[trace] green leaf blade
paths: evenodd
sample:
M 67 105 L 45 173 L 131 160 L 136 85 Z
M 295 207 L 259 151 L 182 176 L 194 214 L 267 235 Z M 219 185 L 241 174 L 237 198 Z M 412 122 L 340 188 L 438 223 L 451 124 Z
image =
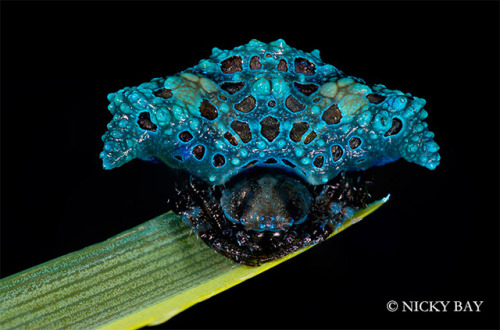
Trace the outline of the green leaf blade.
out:
M 187 308 L 265 271 L 305 251 L 310 247 L 304 248 L 282 258 L 254 267 L 234 263 L 206 246 L 178 216 L 170 212 L 104 241 L 0 280 L 0 329 L 8 329 L 16 327 L 29 328 L 65 328 L 69 327 L 88 328 L 135 328 L 162 323 Z M 335 231 L 330 237 L 355 223 L 385 203 L 385 198 L 358 212 Z

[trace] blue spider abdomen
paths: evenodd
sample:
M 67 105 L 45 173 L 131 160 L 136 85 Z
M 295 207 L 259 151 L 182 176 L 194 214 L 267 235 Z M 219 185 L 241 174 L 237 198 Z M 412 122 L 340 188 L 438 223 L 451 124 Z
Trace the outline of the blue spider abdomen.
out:
M 362 79 L 348 76 L 331 65 L 322 62 L 317 51 L 307 53 L 291 48 L 282 39 L 268 44 L 253 40 L 248 44 L 226 52 L 215 48 L 212 56 L 180 74 L 153 80 L 135 87 L 123 89 L 108 96 L 111 103 L 109 109 L 114 116 L 103 139 L 106 143 L 102 155 L 105 169 L 115 168 L 134 158 L 156 157 L 172 167 L 184 169 L 212 184 L 222 184 L 241 171 L 252 166 L 284 168 L 300 176 L 309 183 L 315 185 L 326 183 L 343 171 L 361 170 L 402 158 L 433 170 L 439 163 L 438 147 L 424 120 L 428 114 L 423 108 L 425 100 L 379 85 L 368 86 Z

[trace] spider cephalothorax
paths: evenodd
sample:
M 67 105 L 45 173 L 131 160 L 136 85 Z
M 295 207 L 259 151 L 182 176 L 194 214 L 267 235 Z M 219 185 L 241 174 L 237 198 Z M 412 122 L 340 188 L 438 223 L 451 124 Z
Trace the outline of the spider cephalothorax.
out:
M 244 172 L 225 185 L 212 186 L 194 177 L 180 189 L 184 194 L 183 202 L 176 202 L 174 208 L 207 244 L 233 260 L 250 265 L 254 265 L 283 256 L 300 248 L 323 241 L 346 219 L 352 215 L 353 211 L 364 206 L 369 196 L 366 186 L 369 181 L 357 175 L 347 176 L 343 173 L 327 184 L 313 186 L 286 172 L 270 171 L 265 168 L 258 168 L 253 171 Z

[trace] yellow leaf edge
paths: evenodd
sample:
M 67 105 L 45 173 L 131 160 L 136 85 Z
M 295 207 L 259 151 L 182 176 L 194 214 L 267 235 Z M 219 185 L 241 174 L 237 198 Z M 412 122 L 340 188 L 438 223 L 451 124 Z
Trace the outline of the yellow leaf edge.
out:
M 311 245 L 303 248 L 281 258 L 265 263 L 258 267 L 254 267 L 236 263 L 232 270 L 214 278 L 193 288 L 187 290 L 175 296 L 141 310 L 135 313 L 100 327 L 100 329 L 137 329 L 146 326 L 154 326 L 165 322 L 174 316 L 194 305 L 212 297 L 240 283 L 266 271 L 306 251 L 315 245 Z M 328 238 L 329 239 L 354 224 L 360 221 L 367 216 L 375 211 L 389 200 L 390 194 L 384 198 L 369 205 L 365 208 L 357 211 L 354 215 L 337 228 Z

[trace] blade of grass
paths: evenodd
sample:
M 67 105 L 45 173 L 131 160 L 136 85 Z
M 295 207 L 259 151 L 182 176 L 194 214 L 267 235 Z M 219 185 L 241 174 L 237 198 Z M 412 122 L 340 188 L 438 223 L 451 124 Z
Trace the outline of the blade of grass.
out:
M 76 327 L 80 328 L 133 329 L 161 323 L 197 303 L 209 298 L 273 267 L 309 249 L 307 247 L 279 259 L 254 267 L 238 264 L 220 255 L 205 245 L 177 215 L 169 212 L 107 240 L 42 264 L 0 280 L 0 328 L 59 328 Z M 334 232 L 331 237 L 365 217 L 387 201 L 389 196 L 357 212 Z

